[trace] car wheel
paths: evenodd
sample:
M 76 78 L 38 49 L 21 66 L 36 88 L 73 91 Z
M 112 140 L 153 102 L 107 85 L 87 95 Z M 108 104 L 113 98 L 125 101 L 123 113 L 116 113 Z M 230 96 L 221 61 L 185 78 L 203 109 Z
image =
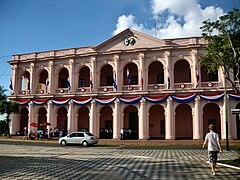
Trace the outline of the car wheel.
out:
M 88 146 L 88 142 L 87 141 L 83 141 L 82 144 L 84 147 Z
M 61 143 L 62 146 L 65 146 L 67 144 L 65 140 L 62 140 Z

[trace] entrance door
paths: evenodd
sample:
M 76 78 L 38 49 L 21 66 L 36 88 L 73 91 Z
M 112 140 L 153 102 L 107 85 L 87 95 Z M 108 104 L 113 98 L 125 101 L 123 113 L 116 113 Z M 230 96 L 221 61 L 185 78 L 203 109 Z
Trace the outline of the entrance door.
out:
M 134 139 L 138 139 L 138 112 L 130 112 L 129 115 L 129 128 L 130 132 L 129 134 L 129 138 Z

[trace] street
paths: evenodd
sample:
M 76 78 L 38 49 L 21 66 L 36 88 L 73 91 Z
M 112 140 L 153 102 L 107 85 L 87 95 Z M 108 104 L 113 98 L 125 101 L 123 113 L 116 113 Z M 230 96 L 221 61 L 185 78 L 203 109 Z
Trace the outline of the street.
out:
M 86 148 L 81 146 L 70 146 L 62 147 L 57 145 L 53 146 L 16 145 L 12 144 L 0 144 L 0 179 L 4 180 L 9 179 L 75 179 L 94 180 L 105 179 L 110 180 L 141 179 L 206 179 L 240 179 L 240 170 L 223 166 L 217 165 L 217 175 L 212 177 L 207 161 L 207 153 L 206 149 L 182 149 L 172 148 L 170 149 L 162 148 L 157 149 L 153 148 L 134 148 L 130 149 L 118 147 L 96 146 Z M 219 159 L 233 159 L 237 157 L 237 153 L 235 151 L 225 152 L 221 155 L 219 155 Z

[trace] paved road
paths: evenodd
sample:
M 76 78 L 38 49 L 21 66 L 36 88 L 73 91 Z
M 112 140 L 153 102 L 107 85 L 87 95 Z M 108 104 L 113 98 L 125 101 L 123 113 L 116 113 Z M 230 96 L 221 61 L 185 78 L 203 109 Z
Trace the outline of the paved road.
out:
M 95 146 L 85 148 L 81 146 L 69 146 L 65 147 L 57 146 L 36 146 L 22 145 L 0 144 L 0 179 L 4 180 L 7 179 L 57 179 L 106 180 L 123 180 L 127 179 L 132 180 L 138 180 L 161 179 L 165 180 L 176 179 L 233 179 L 240 179 L 240 170 L 218 165 L 217 172 L 217 176 L 211 176 L 209 167 L 206 161 L 206 150 L 200 149 L 183 149 L 179 150 L 169 149 L 124 149 L 117 147 L 103 147 Z M 221 159 L 232 159 L 237 157 L 237 154 L 233 151 L 229 152 L 225 152 L 218 157 Z

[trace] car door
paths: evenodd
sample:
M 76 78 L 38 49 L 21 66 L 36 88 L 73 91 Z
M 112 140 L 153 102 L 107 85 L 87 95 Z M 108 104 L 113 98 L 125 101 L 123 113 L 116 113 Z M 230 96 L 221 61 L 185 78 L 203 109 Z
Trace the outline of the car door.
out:
M 85 135 L 84 137 L 84 133 L 80 132 L 76 134 L 76 143 L 81 144 L 84 139 Z
M 76 140 L 76 133 L 72 133 L 68 135 L 67 143 L 73 144 L 77 142 L 75 142 Z

